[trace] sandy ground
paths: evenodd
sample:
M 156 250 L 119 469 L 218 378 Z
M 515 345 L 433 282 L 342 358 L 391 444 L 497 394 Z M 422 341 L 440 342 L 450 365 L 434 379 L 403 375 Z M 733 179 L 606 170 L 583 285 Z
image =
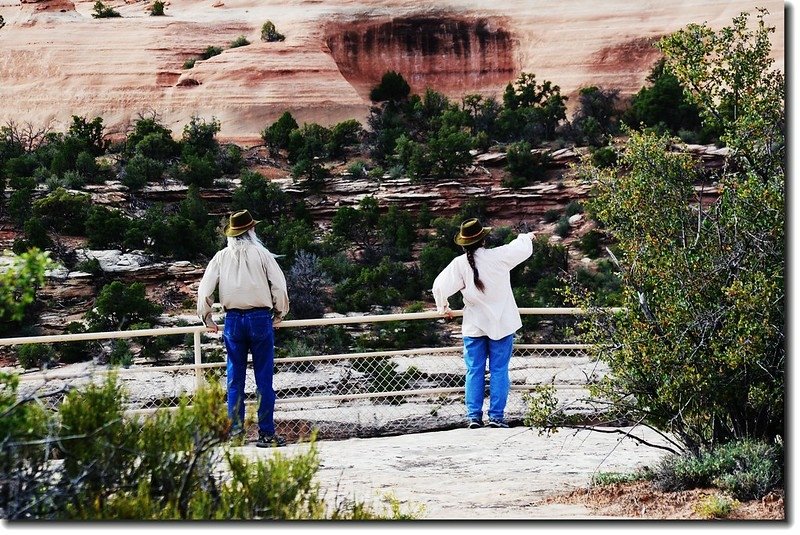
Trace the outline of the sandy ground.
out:
M 347 497 L 365 501 L 381 509 L 388 494 L 396 497 L 407 511 L 421 511 L 420 519 L 471 520 L 571 520 L 599 518 L 581 504 L 546 503 L 547 496 L 588 486 L 593 474 L 600 472 L 630 472 L 643 465 L 654 465 L 666 453 L 662 450 L 637 444 L 634 440 L 617 435 L 584 431 L 564 431 L 552 436 L 541 436 L 529 428 L 485 429 L 461 429 L 388 437 L 318 442 L 321 465 L 317 478 L 330 504 Z M 269 450 L 259 449 L 251 443 L 239 449 L 244 453 L 254 456 L 269 455 Z M 653 442 L 664 443 L 651 431 L 639 428 L 633 432 Z M 293 444 L 280 451 L 288 455 L 307 449 L 308 444 Z

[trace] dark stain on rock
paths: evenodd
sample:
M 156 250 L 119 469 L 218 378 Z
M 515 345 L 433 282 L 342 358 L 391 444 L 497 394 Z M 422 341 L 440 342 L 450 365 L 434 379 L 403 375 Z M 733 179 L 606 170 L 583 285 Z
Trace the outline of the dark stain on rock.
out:
M 642 65 L 654 64 L 661 56 L 660 51 L 655 46 L 660 37 L 640 37 L 599 49 L 591 58 L 593 68 L 599 71 L 608 72 L 639 72 Z
M 420 15 L 390 19 L 361 19 L 331 22 L 324 28 L 324 42 L 344 77 L 364 96 L 378 83 L 385 72 L 395 70 L 405 77 L 416 93 L 433 86 L 443 92 L 459 93 L 501 88 L 518 75 L 517 43 L 501 18 Z

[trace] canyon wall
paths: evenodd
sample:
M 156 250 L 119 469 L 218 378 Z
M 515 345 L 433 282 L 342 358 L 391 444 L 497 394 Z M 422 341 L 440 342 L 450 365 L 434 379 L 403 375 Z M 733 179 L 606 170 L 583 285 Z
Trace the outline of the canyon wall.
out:
M 0 124 L 11 120 L 65 129 L 71 115 L 102 116 L 111 133 L 121 133 L 140 114 L 156 111 L 177 135 L 192 115 L 221 120 L 221 138 L 246 144 L 257 143 L 260 131 L 287 109 L 300 121 L 328 124 L 350 118 L 364 119 L 369 109 L 368 93 L 386 70 L 399 70 L 418 93 L 429 86 L 456 98 L 468 92 L 500 96 L 505 85 L 523 71 L 559 85 L 564 94 L 574 97 L 580 88 L 590 85 L 619 89 L 624 97 L 640 89 L 658 53 L 652 44 L 660 37 L 693 22 L 720 28 L 742 11 L 754 13 L 757 6 L 769 9 L 768 24 L 777 27 L 772 39 L 776 67 L 784 69 L 784 4 L 775 0 L 757 2 L 738 0 L 661 0 L 587 2 L 583 0 L 446 0 L 434 4 L 402 0 L 365 1 L 339 0 L 169 0 L 164 17 L 149 16 L 150 0 L 108 0 L 122 18 L 93 19 L 94 0 L 0 0 L 0 13 L 7 24 L 0 31 Z M 260 36 L 261 25 L 269 19 L 286 38 L 283 42 L 262 42 Z M 209 45 L 223 48 L 223 53 L 184 69 L 184 61 L 198 57 Z M 242 35 L 252 44 L 230 49 L 230 43 Z

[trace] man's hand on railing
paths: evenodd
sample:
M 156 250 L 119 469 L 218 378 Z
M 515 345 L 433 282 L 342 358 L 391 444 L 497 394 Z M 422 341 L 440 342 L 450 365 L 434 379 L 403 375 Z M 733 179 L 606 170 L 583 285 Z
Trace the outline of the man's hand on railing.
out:
M 217 333 L 219 330 L 219 326 L 212 320 L 210 324 L 206 326 L 209 332 Z

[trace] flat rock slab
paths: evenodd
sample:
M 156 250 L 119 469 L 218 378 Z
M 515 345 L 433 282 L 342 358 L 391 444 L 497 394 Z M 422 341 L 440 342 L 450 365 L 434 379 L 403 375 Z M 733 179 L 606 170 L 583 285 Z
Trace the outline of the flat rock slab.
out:
M 537 432 L 525 427 L 507 429 L 460 429 L 387 437 L 317 442 L 321 465 L 316 477 L 329 504 L 348 498 L 363 501 L 383 510 L 386 496 L 395 496 L 408 511 L 417 511 L 424 506 L 421 518 L 455 520 L 480 519 L 553 519 L 568 520 L 598 518 L 582 505 L 542 503 L 545 497 L 587 486 L 596 472 L 631 472 L 644 465 L 654 466 L 667 453 L 663 450 L 641 445 L 621 435 L 586 431 L 563 431 L 551 436 L 539 436 Z M 617 428 L 658 444 L 665 444 L 664 440 L 649 429 Z M 272 450 L 258 449 L 251 443 L 238 450 L 254 457 L 270 455 Z M 307 450 L 308 444 L 292 444 L 278 451 L 287 455 Z

